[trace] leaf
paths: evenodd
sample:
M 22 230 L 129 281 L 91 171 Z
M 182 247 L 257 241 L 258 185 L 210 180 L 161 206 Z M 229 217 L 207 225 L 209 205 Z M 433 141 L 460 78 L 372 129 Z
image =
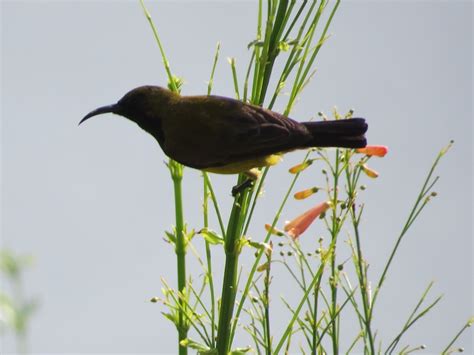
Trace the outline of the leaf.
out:
M 198 355 L 216 355 L 218 354 L 217 349 L 209 349 L 211 350 L 203 351 L 198 351 Z
M 191 241 L 193 237 L 194 237 L 196 233 L 194 229 L 190 230 L 192 231 L 186 233 L 186 238 L 187 242 Z
M 171 233 L 172 232 L 165 231 L 166 236 L 168 241 L 173 244 L 176 244 L 176 238 L 175 234 Z
M 223 244 L 224 244 L 224 240 L 222 236 L 219 235 L 215 232 L 209 229 L 205 228 L 203 228 L 197 233 L 200 234 L 201 234 L 208 243 L 212 245 Z
M 258 47 L 262 47 L 264 43 L 263 41 L 256 39 L 252 41 L 247 45 L 248 50 L 249 49 L 253 46 Z
M 229 355 L 240 355 L 244 354 L 248 352 L 253 349 L 250 347 L 246 347 L 244 348 L 237 348 L 229 352 Z
M 211 349 L 207 346 L 203 344 L 197 342 L 188 338 L 187 338 L 180 341 L 180 345 L 186 347 L 193 349 L 198 351 L 198 354 L 217 354 L 217 353 L 215 349 Z
M 168 319 L 173 323 L 176 325 L 178 325 L 179 321 L 176 316 L 170 313 L 162 312 L 163 316 Z

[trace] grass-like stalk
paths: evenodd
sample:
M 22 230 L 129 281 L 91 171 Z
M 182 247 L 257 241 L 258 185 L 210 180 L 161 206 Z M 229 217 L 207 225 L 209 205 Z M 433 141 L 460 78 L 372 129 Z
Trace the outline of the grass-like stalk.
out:
M 172 91 L 177 92 L 179 91 L 170 68 L 169 62 L 166 57 L 166 55 L 159 36 L 156 26 L 155 26 L 150 13 L 144 4 L 144 0 L 140 0 L 140 4 L 149 23 L 158 46 L 162 57 L 164 67 L 168 77 L 168 81 Z
M 376 286 L 373 297 L 371 311 L 369 317 L 371 318 L 373 313 L 374 305 L 378 297 L 381 288 L 386 278 L 387 273 L 402 241 L 409 229 L 413 223 L 430 200 L 430 194 L 433 187 L 436 183 L 439 177 L 432 178 L 435 170 L 440 160 L 451 147 L 454 141 L 451 141 L 448 145 L 439 152 L 431 167 L 413 206 L 398 238 L 394 246 Z
M 258 265 L 263 254 L 263 251 L 260 251 L 257 255 L 248 276 L 247 281 L 243 289 L 242 295 L 238 303 L 237 312 L 236 310 L 235 318 L 232 324 L 231 339 L 234 338 L 237 327 L 239 317 L 244 306 L 246 300 L 248 296 L 252 281 L 257 270 Z M 300 174 L 296 174 L 292 180 L 286 192 L 271 224 L 271 228 L 275 227 L 279 220 L 284 207 L 289 197 Z M 269 231 L 263 241 L 265 244 L 269 241 L 271 236 L 271 232 Z M 304 160 L 306 160 L 309 154 L 308 152 Z
M 335 172 L 333 176 L 334 180 L 332 202 L 333 207 L 332 210 L 332 224 L 330 232 L 331 232 L 331 243 L 333 246 L 331 249 L 331 258 L 330 262 L 331 268 L 331 277 L 330 281 L 331 293 L 331 314 L 333 318 L 338 310 L 337 300 L 338 284 L 338 276 L 336 262 L 336 257 L 337 237 L 339 233 L 339 224 L 337 216 L 338 196 L 339 175 L 340 175 L 339 167 L 340 163 L 340 153 L 339 149 L 336 149 L 335 160 Z M 333 351 L 334 354 L 338 354 L 339 350 L 339 334 L 337 324 L 337 322 L 333 322 L 331 334 Z
M 371 353 L 375 353 L 375 345 L 374 338 L 371 326 L 371 319 L 370 315 L 371 311 L 370 307 L 368 283 L 365 263 L 362 254 L 362 248 L 360 234 L 359 230 L 360 218 L 362 211 L 357 215 L 355 203 L 356 197 L 356 191 L 361 171 L 361 167 L 355 169 L 351 175 L 349 169 L 345 169 L 346 177 L 348 200 L 348 204 L 350 212 L 351 222 L 353 227 L 356 243 L 356 250 L 355 255 L 357 272 L 363 308 L 364 314 L 362 318 L 364 324 L 364 328 L 363 332 L 365 341 L 368 342 L 369 348 Z M 350 158 L 349 152 L 345 155 L 345 159 L 347 162 Z
M 474 324 L 474 316 L 470 318 L 456 334 L 454 337 L 449 343 L 443 350 L 441 353 L 443 355 L 450 354 L 448 353 L 452 352 L 451 348 L 454 344 L 464 332 Z
M 205 244 L 207 266 L 207 274 L 206 276 L 209 283 L 211 306 L 210 304 L 211 312 L 210 320 L 211 324 L 211 348 L 215 348 L 215 338 L 216 340 L 215 332 L 216 326 L 215 328 L 216 305 L 214 284 L 213 275 L 211 250 L 209 242 L 206 239 Z M 208 210 L 209 190 L 211 189 L 213 198 L 212 199 L 215 203 L 215 198 L 210 181 L 206 172 L 203 172 L 203 220 L 204 228 L 209 228 Z M 215 71 L 219 57 L 220 49 L 220 43 L 217 43 L 216 49 L 208 85 L 207 95 L 210 95 L 212 91 Z M 219 218 L 220 214 L 218 214 Z
M 186 244 L 184 232 L 184 220 L 183 207 L 182 190 L 183 166 L 177 162 L 170 159 L 168 165 L 171 175 L 173 183 L 175 205 L 176 233 L 175 251 L 177 258 L 177 268 L 178 290 L 182 295 L 186 295 Z M 143 0 L 139 0 L 145 15 L 149 23 L 161 54 L 164 67 L 168 77 L 168 85 L 171 90 L 175 92 L 179 92 L 179 88 L 177 84 L 177 79 L 173 75 L 158 33 L 150 14 L 145 5 Z M 187 355 L 187 347 L 181 344 L 187 337 L 189 325 L 184 315 L 186 311 L 184 300 L 181 296 L 178 301 L 180 305 L 178 312 L 178 323 L 176 325 L 178 332 L 178 339 L 179 355 Z
M 402 337 L 412 325 L 426 314 L 441 300 L 442 296 L 437 297 L 430 305 L 418 313 L 418 311 L 421 306 L 426 298 L 426 297 L 433 285 L 432 281 L 427 287 L 423 293 L 414 309 L 409 316 L 401 331 L 400 332 L 389 345 L 386 350 L 384 354 L 390 354 L 394 351 Z
M 243 192 L 238 194 L 234 202 L 229 220 L 228 227 L 226 233 L 224 246 L 226 259 L 225 263 L 221 299 L 218 328 L 217 341 L 217 350 L 219 354 L 226 354 L 230 350 L 231 340 L 231 330 L 230 326 L 233 314 L 235 299 L 237 291 L 238 258 L 241 250 L 240 243 L 241 233 L 243 226 L 244 217 L 247 206 L 246 202 L 248 195 L 247 189 Z
M 225 239 L 226 261 L 224 272 L 224 276 L 219 323 L 218 339 L 217 343 L 219 353 L 228 351 L 235 332 L 236 321 L 240 313 L 243 303 L 252 281 L 247 282 L 243 298 L 239 304 L 233 327 L 230 328 L 236 292 L 236 277 L 239 251 L 235 252 L 235 246 L 241 235 L 233 234 L 243 232 L 237 228 L 245 219 L 248 214 L 253 212 L 253 207 L 248 211 L 247 197 L 251 198 L 252 193 L 246 193 L 239 194 L 233 206 Z M 267 6 L 267 16 L 262 46 L 255 45 L 251 61 L 255 64 L 254 69 L 253 84 L 251 102 L 258 105 L 263 105 L 275 62 L 280 52 L 280 41 L 285 31 L 285 27 L 289 22 L 295 2 L 290 3 L 284 0 L 278 1 L 268 1 Z M 262 1 L 259 0 L 259 8 L 257 30 L 257 41 L 259 41 L 262 34 L 261 28 L 262 24 Z M 239 95 L 235 72 L 235 62 L 231 61 L 236 95 Z M 256 269 L 255 263 L 248 280 L 251 280 Z M 244 84 L 244 91 L 247 92 Z
M 186 244 L 184 230 L 183 199 L 182 194 L 182 188 L 183 166 L 171 159 L 168 164 L 173 182 L 175 206 L 176 236 L 175 252 L 177 257 L 177 267 L 178 289 L 182 295 L 186 295 Z M 178 300 L 180 307 L 178 314 L 178 324 L 177 324 L 179 343 L 179 355 L 187 354 L 187 348 L 181 345 L 181 341 L 186 340 L 189 326 L 184 314 L 186 313 L 186 306 L 182 296 Z

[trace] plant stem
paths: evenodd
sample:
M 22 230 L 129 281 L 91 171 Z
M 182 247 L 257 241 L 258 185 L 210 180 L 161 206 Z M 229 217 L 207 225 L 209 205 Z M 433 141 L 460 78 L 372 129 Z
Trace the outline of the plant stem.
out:
M 265 315 L 264 313 L 264 326 L 266 343 L 265 350 L 267 355 L 272 355 L 272 337 L 270 327 L 270 290 L 271 272 L 270 274 L 271 268 L 271 256 L 267 256 L 267 260 L 268 266 L 266 270 L 266 274 L 264 280 L 264 294 L 263 303 Z
M 381 288 L 384 282 L 389 269 L 402 240 L 414 221 L 425 206 L 427 202 L 426 199 L 422 202 L 427 193 L 429 192 L 438 179 L 436 177 L 432 183 L 431 178 L 440 160 L 453 144 L 452 140 L 447 146 L 440 151 L 433 163 L 420 191 L 420 192 L 401 232 L 394 246 L 387 262 L 377 284 L 372 301 L 371 312 L 371 317 L 373 312 L 374 306 Z
M 166 57 L 165 52 L 163 47 L 155 25 L 154 24 L 152 20 L 150 12 L 147 9 L 145 5 L 143 0 L 140 0 L 141 5 L 145 15 L 152 29 L 153 34 L 158 45 L 162 58 L 164 67 L 167 74 L 169 83 L 170 83 L 171 89 L 171 90 L 175 92 L 179 92 L 178 88 L 176 87 L 176 83 L 174 79 L 170 68 L 169 63 Z
M 182 196 L 182 166 L 181 169 L 181 174 L 172 174 L 175 202 L 176 228 L 176 243 L 175 250 L 177 257 L 178 286 L 178 290 L 180 294 L 179 301 L 179 309 L 178 332 L 179 342 L 187 338 L 188 326 L 183 314 L 186 310 L 186 303 L 183 297 L 186 297 L 186 243 L 184 233 L 184 222 Z M 179 346 L 179 354 L 183 355 L 187 354 L 187 347 Z
M 357 273 L 360 288 L 364 311 L 364 316 L 362 317 L 365 329 L 363 333 L 364 342 L 366 345 L 366 339 L 368 336 L 370 349 L 371 353 L 375 353 L 375 349 L 374 340 L 371 327 L 371 320 L 370 301 L 368 297 L 368 284 L 366 268 L 364 264 L 364 260 L 362 254 L 362 250 L 359 227 L 360 218 L 357 217 L 355 209 L 355 203 L 357 184 L 361 171 L 360 167 L 353 172 L 352 177 L 347 167 L 345 170 L 346 174 L 348 199 L 348 207 L 350 210 L 350 214 L 356 241 L 356 250 L 352 252 L 356 254 L 356 261 Z M 345 160 L 346 162 L 350 160 L 350 153 L 346 151 Z
M 317 319 L 319 295 L 320 285 L 322 278 L 320 277 L 317 283 L 314 288 L 314 302 L 313 319 L 314 325 L 313 323 L 312 332 L 312 339 L 311 346 L 312 354 L 315 355 L 317 354 L 317 347 L 316 345 L 318 341 L 319 335 L 317 323 Z
M 210 293 L 211 301 L 211 341 L 214 346 L 215 340 L 215 297 L 213 277 L 212 264 L 212 256 L 210 247 L 209 243 L 205 240 L 205 246 L 207 265 L 207 276 L 209 284 Z M 204 220 L 204 227 L 207 228 L 209 223 L 208 220 L 208 200 L 209 190 L 208 186 L 209 182 L 207 178 L 207 173 L 203 171 L 204 176 L 203 180 L 204 194 L 203 208 Z
M 361 244 L 358 226 L 359 222 L 356 217 L 353 205 L 351 208 L 351 213 L 353 226 L 356 239 L 357 261 L 359 281 L 360 287 L 364 310 L 364 320 L 366 336 L 369 338 L 369 342 L 371 353 L 374 354 L 375 350 L 374 341 L 371 326 L 371 317 L 370 306 L 367 291 L 368 283 L 365 270 L 364 269 Z
M 331 235 L 332 239 L 331 244 L 334 246 L 331 250 L 331 280 L 330 284 L 331 288 L 331 316 L 335 317 L 337 310 L 337 277 L 338 277 L 336 269 L 336 242 L 339 228 L 339 224 L 337 221 L 337 209 L 338 195 L 339 169 L 340 153 L 339 149 L 336 149 L 336 155 L 334 179 L 333 196 L 332 200 L 333 206 L 332 222 Z M 333 352 L 334 354 L 338 354 L 338 331 L 337 322 L 333 320 L 331 333 Z
M 441 353 L 443 355 L 448 354 L 451 346 L 453 345 L 466 329 L 472 326 L 473 323 L 470 319 L 460 330 L 446 347 Z
M 224 272 L 218 328 L 217 341 L 217 349 L 219 355 L 227 355 L 231 344 L 231 322 L 234 308 L 237 289 L 238 259 L 240 252 L 239 242 L 240 242 L 243 220 L 247 207 L 246 202 L 248 193 L 246 189 L 235 198 L 231 213 L 225 239 L 225 250 L 226 258 Z
M 173 182 L 175 201 L 176 229 L 176 241 L 175 250 L 177 257 L 178 289 L 180 295 L 179 300 L 178 323 L 179 355 L 187 355 L 187 347 L 181 346 L 181 341 L 187 338 L 187 334 L 189 327 L 188 322 L 185 318 L 186 304 L 184 297 L 186 297 L 186 266 L 185 262 L 186 252 L 186 243 L 184 233 L 184 223 L 182 197 L 182 188 L 183 166 L 180 164 L 170 159 L 168 165 Z M 152 30 L 154 37 L 159 48 L 163 63 L 168 79 L 170 89 L 174 92 L 179 93 L 179 89 L 176 85 L 175 79 L 172 73 L 156 27 L 148 10 L 145 5 L 144 0 L 140 0 L 141 6 Z

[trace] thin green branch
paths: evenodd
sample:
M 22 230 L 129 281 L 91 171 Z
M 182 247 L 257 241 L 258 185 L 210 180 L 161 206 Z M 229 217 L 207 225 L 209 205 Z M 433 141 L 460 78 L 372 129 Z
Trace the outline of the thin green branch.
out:
M 386 264 L 377 284 L 377 286 L 374 293 L 371 310 L 371 317 L 373 312 L 375 302 L 378 296 L 380 290 L 385 280 L 388 271 L 394 258 L 397 251 L 405 235 L 410 227 L 426 204 L 427 200 L 423 198 L 434 185 L 431 181 L 432 176 L 440 160 L 453 144 L 452 140 L 447 146 L 440 151 L 432 165 L 419 194 L 403 228 L 398 238 Z M 419 208 L 420 203 L 422 203 L 421 207 Z
M 471 317 L 458 332 L 451 341 L 441 353 L 443 355 L 445 355 L 449 353 L 451 347 L 459 338 L 463 333 L 463 332 L 474 324 L 474 317 Z

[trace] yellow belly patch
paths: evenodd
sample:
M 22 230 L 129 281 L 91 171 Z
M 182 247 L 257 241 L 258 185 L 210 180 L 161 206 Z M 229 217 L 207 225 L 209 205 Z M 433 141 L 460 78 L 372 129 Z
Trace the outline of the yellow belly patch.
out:
M 221 174 L 236 174 L 245 172 L 252 169 L 252 168 L 256 168 L 275 165 L 280 162 L 282 158 L 281 155 L 275 154 L 263 157 L 232 163 L 224 166 L 208 168 L 202 170 L 209 172 Z

